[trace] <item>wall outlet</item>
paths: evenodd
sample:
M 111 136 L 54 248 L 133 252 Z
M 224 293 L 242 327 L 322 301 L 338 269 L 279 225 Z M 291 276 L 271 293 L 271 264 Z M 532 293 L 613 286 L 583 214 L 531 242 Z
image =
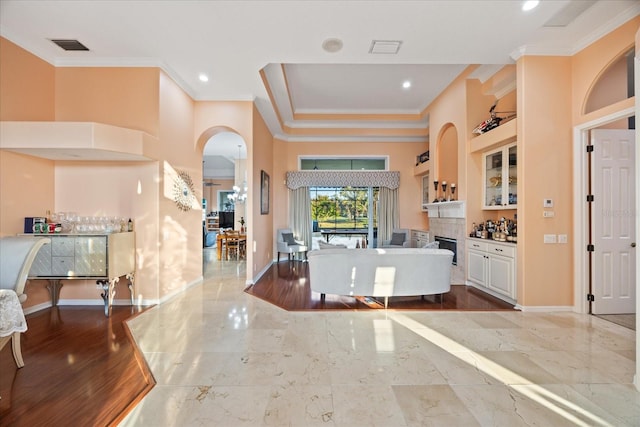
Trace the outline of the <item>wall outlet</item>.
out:
M 554 211 L 543 211 L 543 217 L 546 218 L 550 218 L 555 216 L 555 215 Z
M 563 244 L 569 243 L 568 242 L 568 238 L 567 234 L 559 234 L 558 237 L 558 243 Z
M 547 244 L 555 244 L 557 240 L 555 234 L 545 234 L 544 237 L 544 243 Z

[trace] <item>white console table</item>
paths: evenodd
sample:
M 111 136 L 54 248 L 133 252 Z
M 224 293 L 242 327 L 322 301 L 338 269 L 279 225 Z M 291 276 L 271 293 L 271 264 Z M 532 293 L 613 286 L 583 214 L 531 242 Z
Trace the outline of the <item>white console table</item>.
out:
M 51 239 L 51 244 L 43 246 L 39 252 L 29 272 L 29 279 L 46 279 L 50 282 L 47 287 L 51 295 L 53 306 L 57 306 L 62 280 L 81 280 L 94 279 L 103 291 L 101 295 L 104 301 L 105 316 L 109 316 L 109 310 L 116 292 L 115 286 L 123 275 L 128 279 L 131 302 L 132 306 L 134 302 L 135 246 L 135 232 L 122 232 L 106 234 L 24 234 L 24 236 L 40 237 L 45 236 Z

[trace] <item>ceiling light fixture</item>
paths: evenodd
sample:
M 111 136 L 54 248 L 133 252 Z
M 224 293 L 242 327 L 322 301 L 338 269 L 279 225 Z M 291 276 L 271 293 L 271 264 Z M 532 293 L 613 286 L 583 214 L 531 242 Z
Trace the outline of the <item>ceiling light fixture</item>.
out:
M 402 87 L 405 89 L 409 89 L 411 86 L 411 82 L 408 80 L 407 80 L 402 83 Z
M 329 38 L 325 40 L 324 40 L 322 44 L 322 48 L 326 51 L 330 53 L 335 53 L 341 50 L 343 46 L 343 41 L 337 38 Z
M 209 81 L 209 77 L 204 73 L 200 73 L 198 77 L 201 82 L 207 82 Z
M 533 9 L 539 5 L 539 0 L 528 0 L 524 2 L 522 8 L 523 11 L 529 11 Z
M 248 187 L 247 183 L 246 176 L 242 183 L 242 188 L 237 185 L 233 185 L 233 193 L 227 195 L 227 198 L 234 203 L 244 203 L 247 198 Z M 238 145 L 238 158 L 236 164 L 236 166 L 240 172 L 239 175 L 243 176 L 240 166 L 241 149 L 241 145 Z

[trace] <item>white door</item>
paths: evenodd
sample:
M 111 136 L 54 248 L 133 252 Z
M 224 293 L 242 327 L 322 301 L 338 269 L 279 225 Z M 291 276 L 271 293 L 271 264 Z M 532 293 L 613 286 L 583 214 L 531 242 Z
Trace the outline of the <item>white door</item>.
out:
M 594 301 L 592 305 L 592 314 L 610 314 L 635 313 L 635 196 L 635 163 L 634 130 L 597 129 L 592 131 L 593 150 L 591 181 L 594 198 L 592 209 L 593 245 L 594 243 L 592 286 Z

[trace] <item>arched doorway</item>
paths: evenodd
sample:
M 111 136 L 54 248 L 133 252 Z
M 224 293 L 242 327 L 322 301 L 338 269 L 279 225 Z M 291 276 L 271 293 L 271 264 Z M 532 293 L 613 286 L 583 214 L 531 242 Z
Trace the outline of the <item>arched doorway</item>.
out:
M 203 245 L 204 249 L 203 260 L 205 264 L 212 261 L 219 262 L 222 258 L 222 252 L 218 235 L 225 230 L 229 229 L 240 230 L 247 217 L 246 205 L 248 186 L 248 178 L 247 145 L 241 135 L 231 129 L 221 127 L 212 129 L 201 137 L 203 159 L 202 163 L 203 167 L 202 196 L 203 202 Z

